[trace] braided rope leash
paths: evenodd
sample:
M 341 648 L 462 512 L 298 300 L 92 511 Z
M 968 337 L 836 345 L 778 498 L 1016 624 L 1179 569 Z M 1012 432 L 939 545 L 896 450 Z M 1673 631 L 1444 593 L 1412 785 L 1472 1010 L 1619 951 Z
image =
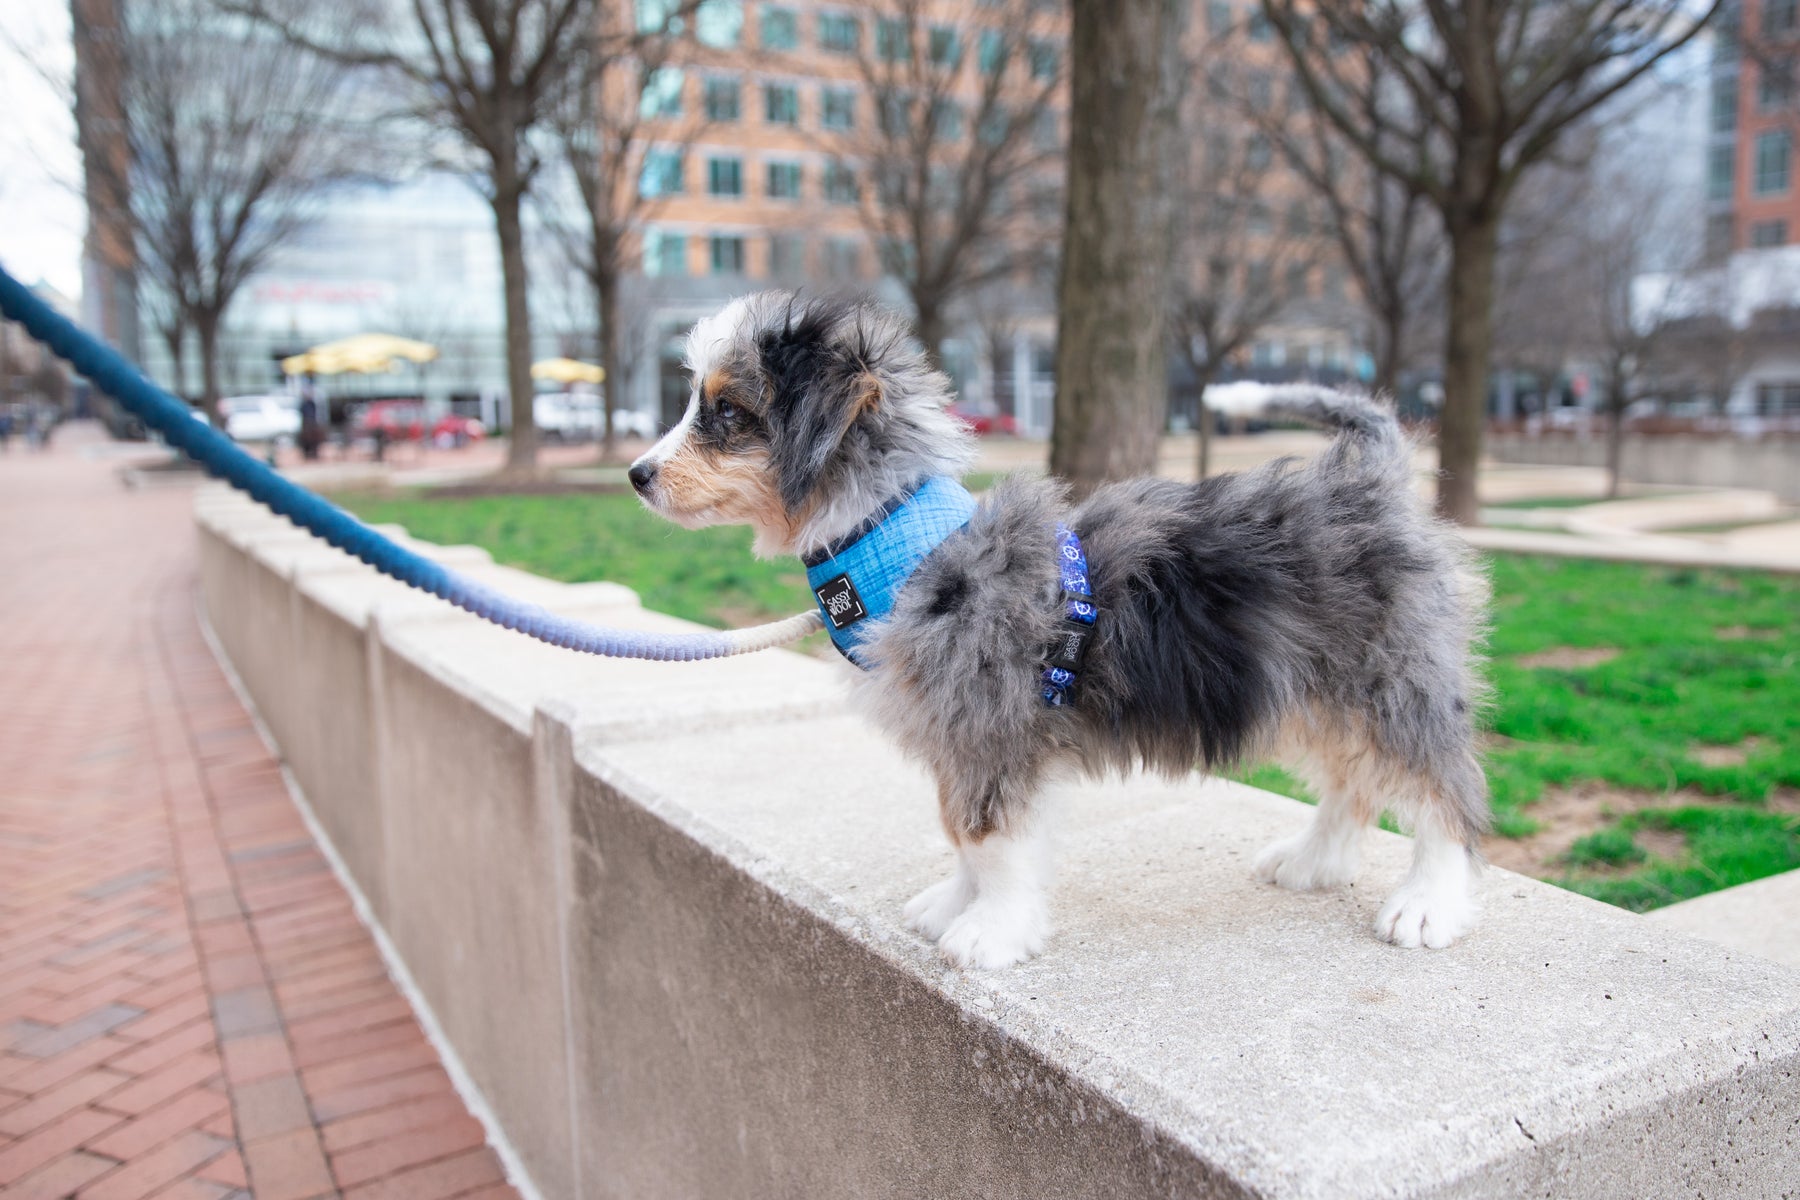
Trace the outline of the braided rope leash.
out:
M 653 634 L 594 625 L 562 617 L 537 605 L 520 602 L 391 541 L 347 512 L 285 478 L 238 447 L 228 436 L 193 418 L 189 407 L 153 384 L 117 352 L 59 314 L 0 267 L 0 310 L 189 457 L 281 516 L 394 579 L 442 599 L 481 618 L 555 646 L 600 656 L 665 661 L 694 661 L 745 654 L 790 643 L 823 627 L 817 610 L 743 630 L 686 634 Z

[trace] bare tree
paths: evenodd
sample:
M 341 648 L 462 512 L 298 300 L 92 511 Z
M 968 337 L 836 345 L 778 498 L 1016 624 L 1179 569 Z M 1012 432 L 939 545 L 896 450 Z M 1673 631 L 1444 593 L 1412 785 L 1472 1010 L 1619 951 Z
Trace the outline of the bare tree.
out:
M 512 416 L 508 469 L 529 471 L 536 461 L 537 436 L 532 418 L 531 337 L 523 209 L 544 161 L 533 136 L 541 133 L 571 84 L 569 65 L 580 57 L 596 18 L 595 0 L 414 0 L 404 8 L 387 0 L 223 0 L 279 30 L 291 44 L 330 62 L 373 73 L 405 100 L 410 114 L 452 134 L 463 152 L 448 164 L 465 169 L 491 207 L 500 245 L 505 307 L 507 376 Z
M 1081 495 L 1104 481 L 1153 471 L 1168 399 L 1166 322 L 1181 65 L 1181 34 L 1187 5 L 1179 0 L 1074 0 L 1070 50 L 1071 90 L 1067 215 L 1058 302 L 1057 387 L 1050 467 Z
M 1262 0 L 1263 11 L 1275 28 L 1315 111 L 1374 169 L 1417 186 L 1438 210 L 1450 244 L 1451 263 L 1445 361 L 1445 404 L 1439 431 L 1439 513 L 1465 524 L 1477 520 L 1476 484 L 1492 337 L 1492 307 L 1498 238 L 1508 199 L 1524 173 L 1551 155 L 1566 130 L 1637 80 L 1661 58 L 1690 41 L 1726 0 L 1571 0 L 1552 6 L 1532 0 L 1483 0 L 1456 5 L 1443 0 L 1370 0 L 1361 4 L 1318 4 L 1297 0 Z M 1377 69 L 1397 80 L 1396 103 L 1367 113 L 1348 102 L 1360 72 Z
M 1246 109 L 1324 208 L 1325 225 L 1368 313 L 1374 364 L 1373 389 L 1380 394 L 1397 394 L 1401 372 L 1419 339 L 1422 317 L 1441 296 L 1446 246 L 1424 188 L 1416 176 L 1397 177 L 1360 163 L 1330 122 L 1286 106 L 1251 105 Z M 1342 101 L 1385 151 L 1404 151 L 1383 117 L 1400 83 L 1375 59 L 1350 79 Z M 1395 119 L 1407 110 L 1402 102 Z
M 705 106 L 686 107 L 681 114 L 664 117 L 643 85 L 656 78 L 680 52 L 681 32 L 693 17 L 699 0 L 672 1 L 634 12 L 631 6 L 612 6 L 593 23 L 566 65 L 573 81 L 549 120 L 558 163 L 579 204 L 565 211 L 552 204 L 542 206 L 553 235 L 594 292 L 595 334 L 605 375 L 601 459 L 609 462 L 615 455 L 615 413 L 628 380 L 620 314 L 620 286 L 630 264 L 628 252 L 635 235 L 665 196 L 680 188 L 682 180 L 666 178 L 669 164 L 677 174 L 685 170 L 685 150 L 705 121 Z
M 306 224 L 318 193 L 344 173 L 343 146 L 331 124 L 343 83 L 341 68 L 297 56 L 241 18 L 220 13 L 206 0 L 167 0 L 153 8 L 125 7 L 117 26 L 122 73 L 117 82 L 122 131 L 108 153 L 88 155 L 86 183 L 101 206 L 128 219 L 140 276 L 160 294 L 160 327 L 180 368 L 186 331 L 197 338 L 202 374 L 201 404 L 217 423 L 221 322 L 242 284 Z
M 1057 20 L 1032 0 L 1004 0 L 978 8 L 974 22 L 932 21 L 940 7 L 926 0 L 888 0 L 868 8 L 874 27 L 869 37 L 858 26 L 855 68 L 871 107 L 847 131 L 821 137 L 838 171 L 857 163 L 868 184 L 858 189 L 860 221 L 877 248 L 884 269 L 905 287 L 915 309 L 915 332 L 936 360 L 952 306 L 986 285 L 1032 269 L 1050 239 L 1061 205 L 1054 200 L 1064 148 L 1054 103 L 1062 90 L 1066 57 Z
M 1324 248 L 1314 233 L 1315 222 L 1293 204 L 1304 200 L 1280 178 L 1274 144 L 1245 113 L 1281 126 L 1268 71 L 1246 66 L 1239 38 L 1212 38 L 1186 74 L 1191 81 L 1182 103 L 1182 128 L 1205 133 L 1182 141 L 1178 151 L 1182 201 L 1176 210 L 1174 267 L 1169 292 L 1169 334 L 1197 379 L 1198 477 L 1209 473 L 1213 422 L 1206 404 L 1206 390 L 1230 360 L 1240 355 L 1295 297 L 1287 285 L 1294 271 L 1307 276 Z

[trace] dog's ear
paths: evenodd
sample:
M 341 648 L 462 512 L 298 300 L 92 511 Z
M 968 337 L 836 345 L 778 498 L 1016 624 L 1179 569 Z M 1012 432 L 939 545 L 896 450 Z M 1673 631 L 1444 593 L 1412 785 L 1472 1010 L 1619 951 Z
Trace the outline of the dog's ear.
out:
M 797 511 L 814 491 L 831 460 L 859 418 L 880 408 L 882 400 L 881 385 L 863 358 L 831 344 L 826 336 L 810 336 L 804 321 L 767 340 L 762 355 L 768 398 L 767 422 L 771 433 L 771 458 L 783 504 L 791 511 Z

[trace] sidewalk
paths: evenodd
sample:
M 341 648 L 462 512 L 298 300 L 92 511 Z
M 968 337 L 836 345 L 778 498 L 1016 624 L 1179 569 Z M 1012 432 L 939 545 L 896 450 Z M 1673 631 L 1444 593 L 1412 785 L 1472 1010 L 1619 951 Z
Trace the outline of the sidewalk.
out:
M 0 868 L 0 1192 L 10 1200 L 169 1200 L 512 1197 L 498 1164 L 290 801 L 277 768 L 203 642 L 196 615 L 194 545 L 186 487 L 127 493 L 115 477 L 119 460 L 84 456 L 95 434 L 79 426 L 62 429 L 50 455 L 0 455 Z

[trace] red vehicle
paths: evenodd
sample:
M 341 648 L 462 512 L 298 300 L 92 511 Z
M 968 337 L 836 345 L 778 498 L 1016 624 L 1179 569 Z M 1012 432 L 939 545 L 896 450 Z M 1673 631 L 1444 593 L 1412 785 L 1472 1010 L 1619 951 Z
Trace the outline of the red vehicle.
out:
M 429 436 L 432 444 L 445 446 L 480 440 L 486 436 L 485 428 L 477 420 L 448 413 L 427 425 L 428 413 L 422 401 L 407 399 L 391 399 L 368 402 L 359 410 L 356 423 L 357 431 L 364 436 L 380 435 L 385 441 L 420 441 Z
M 948 413 L 969 428 L 973 433 L 983 436 L 993 434 L 1016 436 L 1018 431 L 1014 416 L 999 412 L 978 412 L 959 403 L 948 407 Z

